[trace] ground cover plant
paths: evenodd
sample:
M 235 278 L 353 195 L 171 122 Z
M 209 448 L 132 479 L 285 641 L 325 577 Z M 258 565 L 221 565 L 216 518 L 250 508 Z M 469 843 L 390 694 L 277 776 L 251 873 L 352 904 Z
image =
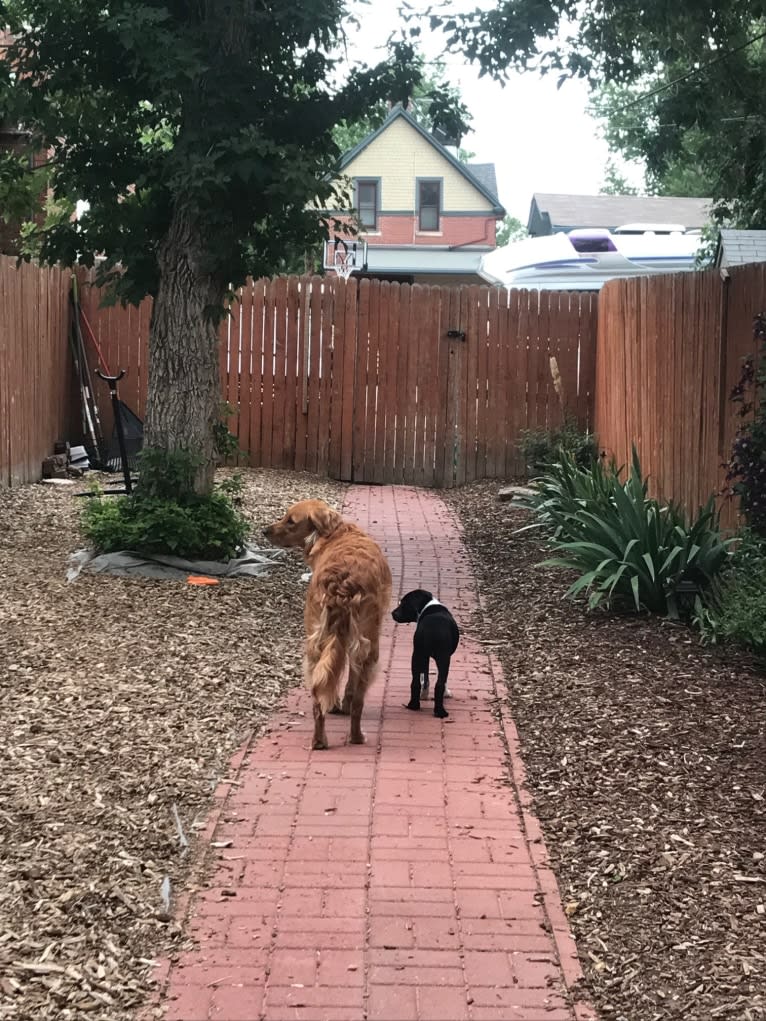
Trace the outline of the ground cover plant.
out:
M 705 590 L 727 560 L 729 541 L 721 535 L 713 499 L 692 518 L 674 503 L 664 504 L 648 496 L 648 481 L 643 475 L 638 454 L 634 447 L 631 467 L 625 480 L 617 466 L 597 462 L 581 468 L 565 450 L 533 485 L 536 492 L 528 501 L 540 524 L 550 532 L 550 542 L 555 555 L 546 559 L 544 565 L 575 571 L 578 575 L 567 591 L 567 596 L 587 595 L 590 608 L 602 605 L 632 606 L 636 611 L 645 610 L 677 618 L 681 609 L 680 596 L 686 586 Z
M 717 584 L 711 586 L 704 600 L 698 599 L 696 607 L 695 620 L 699 627 L 704 641 L 712 643 L 732 642 L 750 649 L 762 659 L 766 658 L 766 538 L 746 530 L 739 537 L 730 561 Z
M 579 466 L 586 467 L 593 463 L 598 457 L 598 449 L 597 438 L 590 432 L 581 430 L 575 421 L 569 418 L 559 427 L 551 430 L 545 429 L 523 430 L 520 435 L 519 448 L 530 476 L 536 475 L 543 471 L 558 460 L 559 454 L 563 451 L 570 455 Z
M 99 554 L 127 550 L 143 554 L 169 554 L 189 559 L 226 560 L 238 554 L 242 549 L 250 529 L 250 523 L 237 505 L 241 500 L 242 481 L 240 475 L 230 475 L 216 485 L 210 494 L 196 494 L 192 483 L 198 459 L 187 451 L 177 451 L 169 454 L 159 450 L 145 450 L 140 457 L 140 476 L 137 488 L 130 496 L 95 496 L 86 502 L 82 516 L 82 530 Z

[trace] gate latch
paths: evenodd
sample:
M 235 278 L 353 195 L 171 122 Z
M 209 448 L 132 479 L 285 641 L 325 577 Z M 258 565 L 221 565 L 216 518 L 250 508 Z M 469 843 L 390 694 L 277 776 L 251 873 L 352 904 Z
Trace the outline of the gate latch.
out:
M 458 339 L 465 343 L 466 335 L 465 331 L 457 330 L 453 329 L 447 331 L 447 337 L 451 339 Z

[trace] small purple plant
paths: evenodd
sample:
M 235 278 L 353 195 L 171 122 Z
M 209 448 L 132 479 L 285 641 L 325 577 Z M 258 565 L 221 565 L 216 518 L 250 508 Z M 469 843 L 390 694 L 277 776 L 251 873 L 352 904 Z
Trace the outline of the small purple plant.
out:
M 727 471 L 724 492 L 730 498 L 739 497 L 740 511 L 753 531 L 766 537 L 766 393 L 766 316 L 760 314 L 754 317 L 753 336 L 760 349 L 759 367 L 756 372 L 755 356 L 749 356 L 744 360 L 739 381 L 731 391 L 730 400 L 740 406 L 737 413 L 742 420 L 733 443 L 731 457 L 724 467 Z

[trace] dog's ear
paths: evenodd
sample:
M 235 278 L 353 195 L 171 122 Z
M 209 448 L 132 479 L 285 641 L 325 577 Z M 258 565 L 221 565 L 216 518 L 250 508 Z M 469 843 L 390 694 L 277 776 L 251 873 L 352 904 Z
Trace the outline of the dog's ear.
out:
M 318 535 L 324 537 L 329 536 L 340 524 L 343 518 L 339 514 L 328 505 L 324 503 L 319 503 L 311 512 L 311 521 Z

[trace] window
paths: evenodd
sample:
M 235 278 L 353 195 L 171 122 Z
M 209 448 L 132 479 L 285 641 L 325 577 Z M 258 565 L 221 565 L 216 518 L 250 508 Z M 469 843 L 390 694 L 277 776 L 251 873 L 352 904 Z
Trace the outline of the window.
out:
M 419 231 L 438 231 L 440 226 L 440 197 L 441 185 L 439 181 L 419 181 L 418 189 Z
M 373 230 L 377 229 L 378 199 L 378 182 L 373 180 L 358 180 L 357 185 L 357 208 L 360 221 L 363 227 Z

